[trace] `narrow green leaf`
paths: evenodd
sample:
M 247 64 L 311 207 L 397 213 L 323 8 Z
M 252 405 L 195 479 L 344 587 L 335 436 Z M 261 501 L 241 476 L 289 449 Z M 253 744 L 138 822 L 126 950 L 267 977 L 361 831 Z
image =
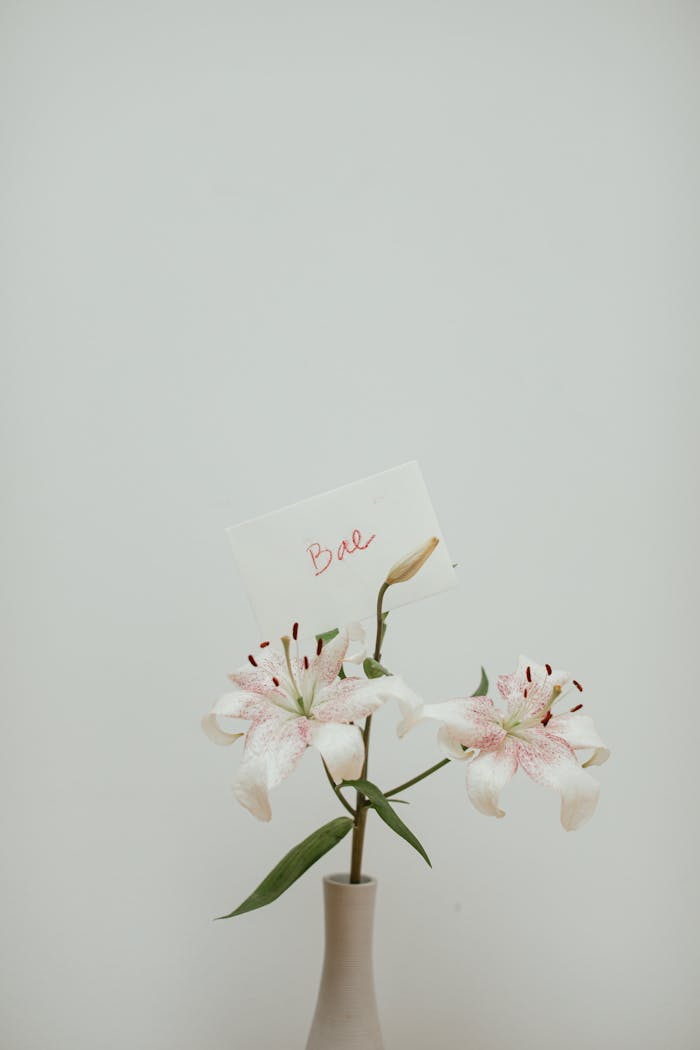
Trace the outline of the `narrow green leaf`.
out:
M 372 679 L 378 678 L 384 676 L 390 676 L 391 672 L 385 668 L 382 664 L 370 657 L 367 657 L 363 662 L 363 669 L 367 678 Z
M 383 645 L 384 639 L 386 633 L 387 627 L 387 620 L 389 613 L 388 609 L 382 613 L 381 619 L 382 623 L 381 632 L 381 640 L 380 645 Z
M 481 668 L 481 679 L 479 685 L 476 690 L 472 695 L 474 697 L 486 696 L 488 692 L 489 681 L 483 666 Z
M 367 798 L 381 819 L 397 834 L 406 840 L 424 858 L 428 865 L 432 867 L 431 861 L 420 842 L 395 812 L 386 797 L 376 785 L 364 779 L 352 781 L 343 781 L 344 785 L 354 787 Z
M 222 919 L 234 917 L 267 905 L 273 902 L 316 862 L 343 839 L 353 825 L 353 820 L 349 817 L 338 817 L 315 831 L 286 854 L 284 858 L 278 863 L 250 896 L 234 911 L 218 918 Z

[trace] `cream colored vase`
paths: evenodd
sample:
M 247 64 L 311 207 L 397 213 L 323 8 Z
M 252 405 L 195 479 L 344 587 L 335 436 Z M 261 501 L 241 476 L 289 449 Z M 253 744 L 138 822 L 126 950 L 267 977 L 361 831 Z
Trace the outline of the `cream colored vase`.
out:
M 369 877 L 358 884 L 350 884 L 348 875 L 334 875 L 324 878 L 325 926 L 325 954 L 317 1003 L 306 1050 L 384 1050 L 375 998 L 372 956 L 373 924 L 377 882 Z

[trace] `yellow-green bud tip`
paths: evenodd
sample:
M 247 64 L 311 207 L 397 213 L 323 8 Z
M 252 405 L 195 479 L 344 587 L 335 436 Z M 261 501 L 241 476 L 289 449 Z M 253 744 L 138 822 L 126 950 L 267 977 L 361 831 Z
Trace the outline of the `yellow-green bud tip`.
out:
M 387 586 L 402 582 L 406 582 L 418 573 L 435 549 L 439 542 L 438 538 L 434 536 L 400 560 L 390 569 L 385 581 Z

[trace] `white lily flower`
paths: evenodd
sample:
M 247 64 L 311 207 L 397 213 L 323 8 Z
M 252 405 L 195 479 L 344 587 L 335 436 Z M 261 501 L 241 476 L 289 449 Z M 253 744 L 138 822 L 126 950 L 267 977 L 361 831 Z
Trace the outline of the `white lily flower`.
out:
M 269 791 L 292 772 L 308 745 L 318 750 L 335 782 L 360 777 L 364 761 L 364 747 L 361 730 L 355 723 L 369 716 L 392 694 L 386 679 L 371 680 L 357 677 L 338 678 L 341 665 L 350 658 L 361 661 L 365 654 L 364 632 L 359 624 L 351 624 L 325 645 L 319 641 L 314 657 L 299 656 L 298 627 L 295 623 L 292 634 L 296 652 L 293 656 L 289 637 L 282 639 L 284 653 L 269 649 L 268 641 L 261 644 L 261 654 L 248 656 L 249 664 L 230 675 L 235 690 L 223 696 L 202 721 L 203 730 L 215 744 L 230 744 L 245 734 L 243 761 L 234 782 L 234 791 L 239 802 L 257 818 L 266 821 L 271 819 Z M 232 719 L 245 719 L 251 723 L 246 733 L 228 731 L 224 725 Z
M 472 803 L 483 814 L 498 817 L 506 815 L 499 805 L 500 792 L 514 775 L 519 766 L 536 782 L 557 790 L 561 797 L 561 823 L 567 831 L 577 829 L 591 817 L 596 807 L 600 789 L 598 783 L 584 770 L 584 766 L 604 763 L 610 753 L 601 740 L 590 717 L 579 714 L 580 702 L 564 713 L 554 713 L 553 705 L 561 701 L 569 684 L 581 692 L 581 686 L 566 672 L 552 669 L 549 664 L 539 665 L 521 655 L 516 672 L 498 677 L 498 689 L 505 703 L 505 711 L 499 710 L 488 697 L 473 697 L 426 705 L 414 694 L 405 689 L 399 697 L 403 718 L 398 727 L 400 737 L 422 719 L 433 719 L 442 723 L 437 740 L 449 758 L 471 760 L 467 767 L 467 790 Z M 582 767 L 575 754 L 581 749 L 593 751 Z M 473 758 L 473 748 L 480 752 Z

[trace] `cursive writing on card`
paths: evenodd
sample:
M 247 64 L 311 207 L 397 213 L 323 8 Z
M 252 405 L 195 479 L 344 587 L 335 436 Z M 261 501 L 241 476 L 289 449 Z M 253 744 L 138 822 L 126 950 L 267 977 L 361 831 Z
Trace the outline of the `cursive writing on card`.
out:
M 362 534 L 359 529 L 353 529 L 350 541 L 342 539 L 334 553 L 331 548 L 323 546 L 317 542 L 312 542 L 306 549 L 310 557 L 315 576 L 319 576 L 328 570 L 335 560 L 341 563 L 346 555 L 366 550 L 375 538 L 376 534 L 372 533 L 367 540 L 363 540 Z

